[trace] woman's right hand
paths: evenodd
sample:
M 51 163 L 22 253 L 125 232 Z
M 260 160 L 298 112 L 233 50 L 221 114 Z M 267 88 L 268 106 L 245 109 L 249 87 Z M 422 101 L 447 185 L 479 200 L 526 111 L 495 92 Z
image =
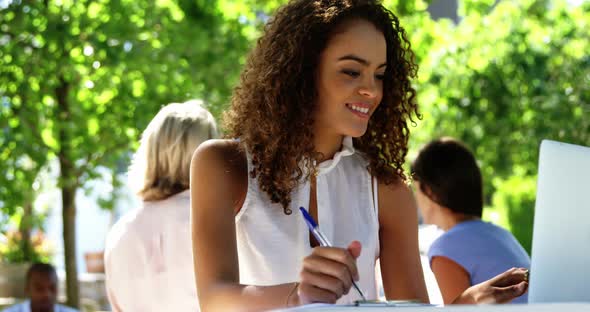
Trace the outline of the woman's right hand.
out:
M 488 304 L 507 303 L 518 297 L 522 296 L 528 289 L 528 269 L 522 268 L 512 268 L 486 281 L 468 288 L 452 303 L 455 304 Z
M 358 282 L 359 276 L 356 264 L 356 260 L 359 256 L 361 252 L 361 243 L 357 241 L 352 241 L 347 249 L 332 247 L 317 247 L 313 249 L 312 253 L 303 260 L 303 267 L 300 273 L 300 283 L 297 290 L 298 300 L 298 304 L 305 304 L 317 302 L 330 303 L 334 303 L 342 296 L 348 293 L 352 285 L 352 279 Z

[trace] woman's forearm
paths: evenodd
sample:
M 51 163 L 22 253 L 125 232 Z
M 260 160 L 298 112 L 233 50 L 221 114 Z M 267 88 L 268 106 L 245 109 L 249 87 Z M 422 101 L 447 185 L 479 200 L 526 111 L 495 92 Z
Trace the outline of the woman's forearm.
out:
M 210 286 L 208 290 L 199 290 L 199 302 L 202 312 L 215 311 L 257 311 L 281 308 L 298 305 L 299 302 L 295 283 L 291 283 L 269 286 L 253 286 L 225 283 Z

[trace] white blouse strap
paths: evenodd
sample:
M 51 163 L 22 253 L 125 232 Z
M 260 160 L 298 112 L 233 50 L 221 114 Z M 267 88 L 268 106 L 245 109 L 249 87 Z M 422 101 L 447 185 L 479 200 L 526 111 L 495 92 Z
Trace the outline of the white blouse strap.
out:
M 379 204 L 378 199 L 378 180 L 376 177 L 372 176 L 373 184 L 372 192 L 373 190 L 373 205 L 375 213 L 378 216 L 379 209 L 378 208 Z

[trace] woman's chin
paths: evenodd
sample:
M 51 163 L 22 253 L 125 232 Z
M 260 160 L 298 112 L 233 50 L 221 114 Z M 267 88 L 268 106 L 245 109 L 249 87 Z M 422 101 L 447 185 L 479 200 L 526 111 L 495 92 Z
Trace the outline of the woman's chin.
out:
M 360 127 L 353 129 L 348 129 L 347 134 L 345 134 L 345 136 L 349 136 L 355 138 L 359 138 L 363 136 L 367 131 L 367 127 L 366 126 L 364 127 Z

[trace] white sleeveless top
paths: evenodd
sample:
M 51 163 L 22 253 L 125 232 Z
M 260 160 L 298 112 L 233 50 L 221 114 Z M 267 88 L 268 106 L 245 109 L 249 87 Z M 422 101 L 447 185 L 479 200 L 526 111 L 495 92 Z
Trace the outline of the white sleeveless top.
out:
M 291 215 L 284 214 L 282 206 L 271 202 L 267 194 L 259 189 L 257 180 L 249 176 L 247 194 L 243 205 L 235 218 L 240 278 L 240 284 L 264 286 L 298 282 L 303 258 L 311 253 L 310 232 L 299 210 L 301 206 L 308 208 L 310 200 L 310 182 L 305 180 L 292 194 Z M 375 262 L 379 255 L 379 232 L 377 188 L 367 169 L 367 162 L 359 153 L 355 153 L 351 137 L 345 137 L 342 148 L 331 160 L 323 161 L 318 167 L 318 174 L 316 179 L 318 223 L 322 231 L 334 246 L 345 248 L 355 239 L 362 243 L 362 250 L 357 262 L 360 278 L 358 285 L 368 299 L 377 299 L 377 290 L 375 272 Z M 352 288 L 349 293 L 338 300 L 338 303 L 351 303 L 362 298 Z M 252 170 L 251 158 L 248 154 L 248 173 Z

